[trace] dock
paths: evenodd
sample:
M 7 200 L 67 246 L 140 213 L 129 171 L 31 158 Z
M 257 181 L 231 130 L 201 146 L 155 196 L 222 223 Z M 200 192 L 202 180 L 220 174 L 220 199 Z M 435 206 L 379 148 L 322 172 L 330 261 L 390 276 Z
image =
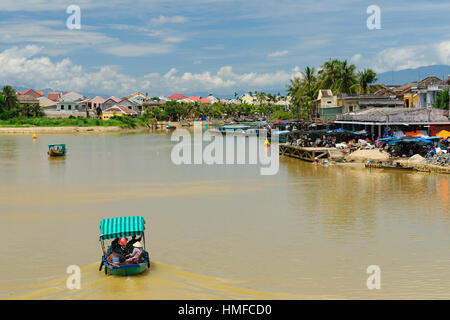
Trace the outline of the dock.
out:
M 334 159 L 343 157 L 337 148 L 315 147 L 301 147 L 293 145 L 283 144 L 279 144 L 279 151 L 281 156 L 285 156 L 295 158 L 306 161 L 312 162 L 316 160 L 323 159 Z

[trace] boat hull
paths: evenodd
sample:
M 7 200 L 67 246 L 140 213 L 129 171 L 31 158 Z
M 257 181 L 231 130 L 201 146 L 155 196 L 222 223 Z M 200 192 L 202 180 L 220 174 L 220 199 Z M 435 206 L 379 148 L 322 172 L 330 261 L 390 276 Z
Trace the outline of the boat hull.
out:
M 48 151 L 48 155 L 51 157 L 58 157 L 65 156 L 65 152 L 58 152 L 53 150 L 49 150 L 51 151 Z
M 148 269 L 148 265 L 147 262 L 143 263 L 130 265 L 116 266 L 107 265 L 106 268 L 106 273 L 110 275 L 116 275 L 123 276 L 136 275 L 141 273 Z

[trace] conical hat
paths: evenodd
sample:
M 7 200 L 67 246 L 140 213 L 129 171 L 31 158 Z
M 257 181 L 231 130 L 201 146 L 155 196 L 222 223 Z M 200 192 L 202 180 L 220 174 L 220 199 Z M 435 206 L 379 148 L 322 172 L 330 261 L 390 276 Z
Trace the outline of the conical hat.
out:
M 133 244 L 134 247 L 141 248 L 143 247 L 141 243 L 139 242 L 137 242 Z

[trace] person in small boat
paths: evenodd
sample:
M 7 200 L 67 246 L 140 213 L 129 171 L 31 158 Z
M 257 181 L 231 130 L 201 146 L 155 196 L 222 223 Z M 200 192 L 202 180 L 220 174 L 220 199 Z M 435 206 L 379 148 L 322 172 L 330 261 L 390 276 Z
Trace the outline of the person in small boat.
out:
M 127 254 L 128 256 L 129 251 L 127 247 L 127 238 L 125 237 L 121 238 L 116 240 L 119 240 L 115 243 L 114 247 L 112 242 L 111 247 L 112 254 L 117 255 L 119 258 L 119 260 L 121 263 L 125 261 L 126 259 Z M 114 239 L 113 243 L 115 241 Z
M 128 257 L 126 260 L 126 263 L 129 264 L 137 264 L 141 261 L 140 260 L 142 253 L 142 245 L 139 241 L 133 244 L 134 249 L 133 250 L 133 251 Z
M 120 247 L 118 243 L 119 239 L 120 238 L 117 238 L 115 239 L 111 242 L 110 248 L 109 246 L 108 250 L 108 254 L 110 254 L 114 252 L 117 252 Z
M 142 236 L 141 236 L 138 238 L 137 239 L 135 235 L 128 241 L 127 246 L 128 252 L 132 252 L 133 248 L 133 246 L 136 242 L 140 242 L 142 240 Z

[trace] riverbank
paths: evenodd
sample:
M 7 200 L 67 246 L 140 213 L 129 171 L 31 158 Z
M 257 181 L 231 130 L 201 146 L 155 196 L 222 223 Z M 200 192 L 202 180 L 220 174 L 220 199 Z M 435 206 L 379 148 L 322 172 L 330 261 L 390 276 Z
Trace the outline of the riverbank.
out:
M 105 126 L 83 127 L 67 126 L 69 127 L 22 127 L 4 128 L 0 127 L 0 134 L 29 134 L 31 135 L 35 133 L 38 134 L 92 134 L 115 133 L 127 133 L 148 131 L 149 129 L 146 127 L 130 128 L 124 128 L 117 126 Z
M 158 122 L 152 126 L 137 126 L 132 128 L 120 126 L 79 126 L 33 126 L 11 127 L 0 127 L 0 134 L 49 134 L 93 134 L 116 133 L 123 133 L 144 132 L 165 129 L 169 126 L 177 128 L 184 126 L 181 122 L 171 122 L 161 121 L 163 122 Z
M 418 155 L 410 158 L 393 158 L 386 152 L 380 149 L 361 150 L 357 150 L 349 154 L 345 155 L 336 148 L 325 148 L 303 147 L 282 144 L 280 147 L 280 155 L 309 162 L 314 162 L 318 164 L 342 166 L 356 168 L 367 168 L 390 169 L 440 173 L 445 174 L 450 174 L 450 165 L 438 165 L 433 163 L 429 163 L 423 158 Z
M 444 166 L 427 163 L 411 163 L 406 160 L 395 160 L 395 161 L 380 163 L 369 163 L 365 164 L 366 169 L 367 168 L 390 169 L 417 171 L 422 172 L 431 172 L 445 174 L 450 174 L 450 166 Z

